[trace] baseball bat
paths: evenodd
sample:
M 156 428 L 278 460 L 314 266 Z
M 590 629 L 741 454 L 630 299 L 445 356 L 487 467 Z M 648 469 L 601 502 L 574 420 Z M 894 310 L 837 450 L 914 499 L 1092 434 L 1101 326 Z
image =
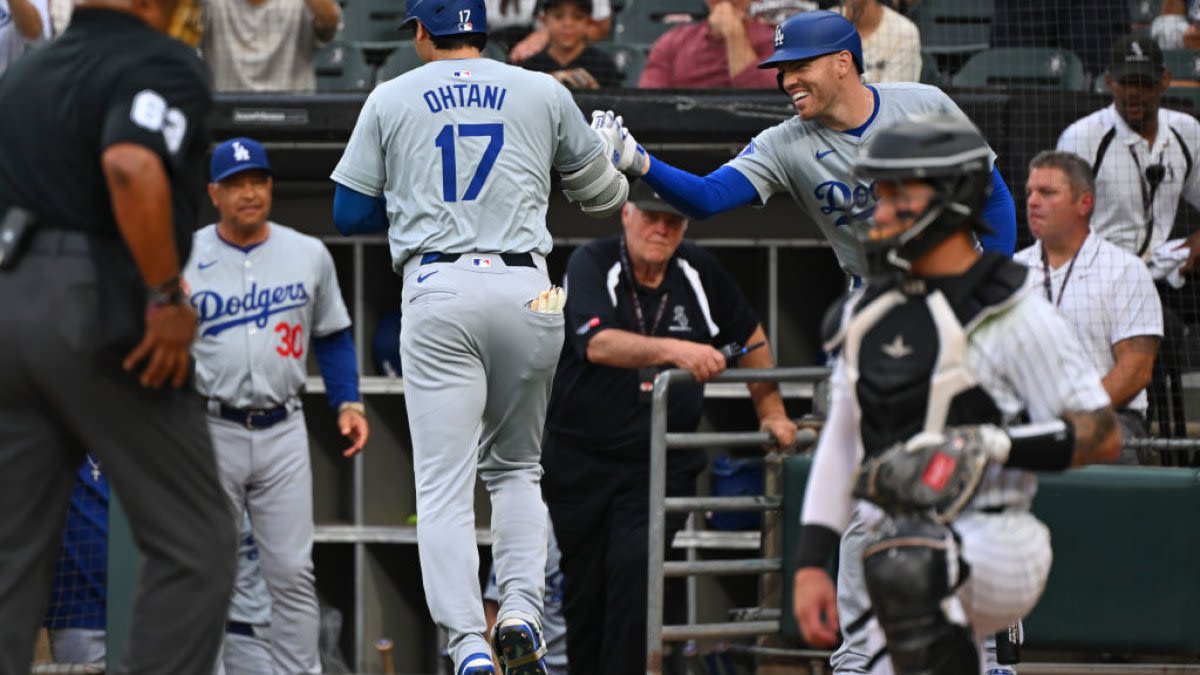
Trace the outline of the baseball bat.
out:
M 387 638 L 381 638 L 376 642 L 375 646 L 380 655 L 385 675 L 395 675 L 395 671 L 392 654 L 394 646 L 393 641 Z

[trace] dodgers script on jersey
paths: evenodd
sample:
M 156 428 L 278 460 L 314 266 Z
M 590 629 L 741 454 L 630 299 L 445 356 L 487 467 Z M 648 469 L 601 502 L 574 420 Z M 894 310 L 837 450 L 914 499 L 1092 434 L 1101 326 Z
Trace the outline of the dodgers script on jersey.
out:
M 904 118 L 925 113 L 947 112 L 969 119 L 946 94 L 936 87 L 913 83 L 870 84 L 877 96 L 877 106 L 861 135 L 831 130 L 814 120 L 804 120 L 797 116 L 763 131 L 754 138 L 739 155 L 727 163 L 748 178 L 758 192 L 759 200 L 764 204 L 774 193 L 787 192 L 810 214 L 831 244 L 844 271 L 862 276 L 866 273 L 865 257 L 857 237 L 873 213 L 877 200 L 874 183 L 861 181 L 854 176 L 853 163 L 860 147 L 876 131 Z
M 340 292 L 332 259 L 324 245 L 315 238 L 272 222 L 267 240 L 246 250 L 221 240 L 214 224 L 203 228 L 194 234 L 192 255 L 183 273 L 190 291 L 190 301 L 198 316 L 198 331 L 192 350 L 197 361 L 196 376 L 198 391 L 205 397 L 218 399 L 228 405 L 241 408 L 270 408 L 284 403 L 300 391 L 306 375 L 307 346 L 309 338 L 324 336 L 349 327 L 350 320 Z
M 550 178 L 548 165 L 562 172 L 576 171 L 603 151 L 603 143 L 589 126 L 567 89 L 549 76 L 481 58 L 432 62 L 378 86 L 368 97 L 343 156 L 332 175 L 333 180 L 368 196 L 386 195 L 391 252 L 397 272 L 414 252 L 550 252 L 552 241 L 545 224 Z

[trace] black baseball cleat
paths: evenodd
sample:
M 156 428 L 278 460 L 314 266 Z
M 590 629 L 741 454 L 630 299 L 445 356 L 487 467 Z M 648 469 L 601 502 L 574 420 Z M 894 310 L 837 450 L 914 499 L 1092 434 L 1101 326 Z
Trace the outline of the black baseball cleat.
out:
M 539 629 L 519 618 L 509 618 L 498 623 L 494 642 L 499 662 L 503 671 L 502 675 L 547 675 L 547 667 L 544 660 L 546 649 Z

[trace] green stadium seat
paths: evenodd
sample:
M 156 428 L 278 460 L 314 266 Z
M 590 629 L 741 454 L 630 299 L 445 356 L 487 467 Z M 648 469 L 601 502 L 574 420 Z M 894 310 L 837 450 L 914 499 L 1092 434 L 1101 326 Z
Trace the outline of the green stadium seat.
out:
M 953 85 L 959 87 L 989 87 L 1054 89 L 1074 91 L 1086 91 L 1087 83 L 1082 62 L 1073 52 L 1055 48 L 1025 47 L 991 48 L 973 55 L 952 78 Z
M 1131 23 L 1131 28 L 1143 31 L 1147 30 L 1152 22 L 1160 13 L 1162 4 L 1162 0 L 1129 0 L 1128 6 Z
M 1200 112 L 1200 87 L 1190 86 L 1182 87 L 1170 87 L 1164 93 L 1162 105 L 1169 108 L 1180 108 L 1189 109 L 1193 112 Z
M 704 19 L 709 13 L 704 0 L 627 0 L 626 5 L 616 17 L 613 35 L 613 42 L 626 45 L 650 45 L 660 36 L 675 26 Z
M 342 37 L 346 40 L 357 42 L 394 42 L 412 38 L 408 30 L 401 30 L 401 25 L 406 15 L 406 0 L 344 0 Z
M 1096 466 L 1057 474 L 1041 474 L 1033 511 L 1050 529 L 1055 558 L 1044 595 L 1025 623 L 1025 642 L 1032 650 L 1089 655 L 1138 654 L 1195 658 L 1200 651 L 1200 573 L 1200 538 L 1192 536 L 1193 519 L 1200 511 L 1200 473 L 1194 469 L 1116 466 Z M 796 539 L 811 457 L 798 455 L 784 461 L 783 488 L 783 567 L 781 635 L 800 641 L 791 606 Z
M 377 83 L 381 84 L 403 73 L 423 65 L 411 41 L 407 41 L 398 44 L 395 50 L 390 53 L 378 69 Z
M 355 91 L 370 90 L 373 86 L 372 70 L 360 49 L 352 44 L 344 42 L 332 42 L 317 54 L 315 65 L 318 91 Z
M 1169 72 L 1173 81 L 1200 81 L 1200 50 L 1184 49 L 1164 50 L 1164 60 L 1166 68 Z
M 923 50 L 938 54 L 966 53 L 980 51 L 989 47 L 993 19 L 995 12 L 993 0 L 920 0 L 912 9 L 910 16 L 918 26 Z
M 922 67 L 920 75 L 920 82 L 926 84 L 938 86 L 944 85 L 945 75 L 940 71 L 937 56 L 933 53 L 922 50 Z
M 627 45 L 604 42 L 597 42 L 594 46 L 610 55 L 613 59 L 619 71 L 623 77 L 621 86 L 629 88 L 636 88 L 648 55 L 649 46 Z

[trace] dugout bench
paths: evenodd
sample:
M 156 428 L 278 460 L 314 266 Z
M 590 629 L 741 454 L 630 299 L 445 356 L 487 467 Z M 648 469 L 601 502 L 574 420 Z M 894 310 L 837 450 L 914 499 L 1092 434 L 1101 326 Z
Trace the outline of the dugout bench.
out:
M 1026 661 L 1018 667 L 1022 675 L 1090 673 L 1200 673 L 1200 541 L 1195 528 L 1200 511 L 1200 472 L 1195 469 L 1118 466 L 1094 466 L 1058 474 L 1041 474 L 1033 512 L 1051 529 L 1054 560 L 1044 595 L 1024 624 Z M 803 644 L 791 610 L 794 551 L 805 485 L 811 464 L 810 456 L 793 456 L 784 461 L 783 491 L 784 527 L 782 550 L 784 561 L 781 632 L 790 642 Z

